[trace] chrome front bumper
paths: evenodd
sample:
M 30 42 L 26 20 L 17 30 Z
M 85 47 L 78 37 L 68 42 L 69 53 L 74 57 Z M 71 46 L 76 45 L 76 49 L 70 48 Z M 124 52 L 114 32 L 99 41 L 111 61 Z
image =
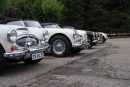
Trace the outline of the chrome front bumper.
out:
M 82 43 L 81 42 L 79 43 L 74 43 L 73 46 L 74 48 L 78 48 L 82 47 Z
M 82 42 L 82 47 L 81 48 L 85 50 L 86 49 L 88 49 L 88 45 L 89 45 L 88 41 L 84 40 Z
M 96 43 L 98 42 L 98 40 L 94 40 L 91 42 Z
M 87 49 L 88 47 L 88 42 L 86 40 L 82 40 L 82 41 L 74 44 L 73 46 L 74 48 L 78 48 Z
M 4 53 L 4 57 L 12 59 L 18 59 L 22 58 L 27 59 L 25 58 L 30 58 L 32 53 L 43 52 L 44 52 L 45 48 L 30 48 L 23 50 L 19 50 L 11 52 Z

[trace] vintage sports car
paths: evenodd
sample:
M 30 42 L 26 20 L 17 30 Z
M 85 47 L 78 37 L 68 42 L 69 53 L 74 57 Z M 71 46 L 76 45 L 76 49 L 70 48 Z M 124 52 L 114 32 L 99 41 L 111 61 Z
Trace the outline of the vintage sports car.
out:
M 43 40 L 39 40 L 38 37 L 37 37 L 30 32 L 27 28 L 19 26 L 7 25 L 2 25 L 1 23 L 0 28 L 0 70 L 3 69 L 6 64 L 11 63 L 16 63 L 22 61 L 29 64 L 34 64 L 39 62 L 43 59 L 44 55 L 44 51 L 45 51 L 47 47 L 46 48 L 45 41 Z M 44 38 L 44 34 L 42 37 Z
M 49 31 L 45 33 L 48 33 L 50 33 L 44 36 L 49 38 L 47 40 L 51 47 L 50 50 L 47 51 L 50 51 L 54 56 L 61 57 L 65 56 L 71 52 L 71 49 L 77 49 L 82 47 L 83 39 L 83 37 L 77 33 L 78 32 L 74 29 L 57 29 L 47 28 L 43 28 L 38 21 L 26 20 L 18 20 L 14 19 L 16 20 L 11 20 L 7 21 L 7 20 L 3 22 L 4 24 L 11 25 L 15 25 L 22 26 L 26 28 L 30 28 L 29 29 L 34 35 L 39 36 L 37 35 L 41 32 L 37 33 L 36 33 L 37 31 L 32 30 L 34 29 L 38 29 L 36 30 L 41 29 Z
M 98 33 L 92 31 L 80 30 L 76 29 L 77 32 L 81 35 L 82 35 L 83 39 L 83 43 L 84 41 L 83 46 L 85 48 L 89 48 L 89 49 L 93 46 L 97 44 L 99 39 L 98 37 Z M 72 26 L 64 26 L 60 24 L 54 23 L 41 23 L 42 26 L 46 28 L 57 28 L 68 29 L 66 28 L 70 29 L 74 29 L 74 27 Z M 80 52 L 82 49 L 81 48 L 79 49 L 80 48 L 72 50 L 72 52 Z
M 71 49 L 72 54 L 73 53 L 77 53 L 83 50 L 83 49 L 87 49 L 89 46 L 88 39 L 87 32 L 83 30 L 77 30 L 76 28 L 77 33 L 81 35 L 83 38 L 82 40 L 83 44 L 82 42 L 82 47 L 80 48 Z M 61 29 L 75 29 L 73 27 L 69 26 L 64 27 L 59 24 L 55 23 L 41 23 L 42 27 L 47 28 L 51 28 L 56 29 L 54 28 Z

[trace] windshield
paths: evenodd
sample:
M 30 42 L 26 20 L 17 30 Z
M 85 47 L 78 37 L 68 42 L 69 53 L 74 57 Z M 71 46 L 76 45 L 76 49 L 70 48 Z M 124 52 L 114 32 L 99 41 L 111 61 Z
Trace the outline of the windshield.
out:
M 37 27 L 42 28 L 42 27 L 38 21 L 24 21 L 24 25 L 27 27 Z
M 45 28 L 59 28 L 61 27 L 56 24 L 47 24 L 49 25 L 44 25 Z

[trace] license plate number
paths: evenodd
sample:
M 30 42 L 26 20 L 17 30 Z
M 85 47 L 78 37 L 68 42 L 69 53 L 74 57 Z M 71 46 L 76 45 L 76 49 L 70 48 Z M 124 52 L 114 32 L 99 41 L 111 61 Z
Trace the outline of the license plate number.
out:
M 36 60 L 44 57 L 44 52 L 40 52 L 38 53 L 33 53 L 32 56 L 32 60 Z

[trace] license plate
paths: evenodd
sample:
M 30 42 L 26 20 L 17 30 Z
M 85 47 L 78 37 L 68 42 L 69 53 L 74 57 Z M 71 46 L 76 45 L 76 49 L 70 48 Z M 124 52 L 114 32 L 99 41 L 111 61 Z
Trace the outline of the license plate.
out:
M 32 60 L 36 60 L 44 57 L 44 52 L 40 52 L 38 53 L 33 53 L 32 56 Z

